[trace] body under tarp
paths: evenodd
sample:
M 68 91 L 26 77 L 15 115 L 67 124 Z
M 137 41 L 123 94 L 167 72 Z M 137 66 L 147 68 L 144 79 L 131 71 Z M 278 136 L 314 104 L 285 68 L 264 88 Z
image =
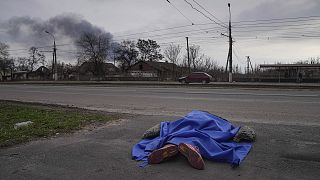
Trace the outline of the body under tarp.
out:
M 252 143 L 237 143 L 232 140 L 240 128 L 234 126 L 228 121 L 219 117 L 203 111 L 193 111 L 184 117 L 174 122 L 161 122 L 160 136 L 150 139 L 146 139 L 142 140 L 133 147 L 132 152 L 132 159 L 145 162 L 143 164 L 147 164 L 147 158 L 151 152 L 162 147 L 166 144 L 173 144 L 178 145 L 181 143 L 187 143 L 198 147 L 203 158 L 214 161 L 222 162 L 226 162 L 236 166 L 240 164 L 248 154 L 252 146 Z

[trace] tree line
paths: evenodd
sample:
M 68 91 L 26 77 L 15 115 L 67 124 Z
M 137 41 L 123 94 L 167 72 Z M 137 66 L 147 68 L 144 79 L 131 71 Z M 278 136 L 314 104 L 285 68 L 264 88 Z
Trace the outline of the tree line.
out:
M 170 44 L 166 47 L 162 54 L 160 45 L 155 40 L 147 39 L 148 40 L 140 39 L 136 41 L 130 40 L 125 40 L 119 43 L 113 41 L 111 34 L 105 34 L 83 33 L 78 40 L 74 43 L 76 47 L 77 66 L 85 62 L 91 62 L 94 66 L 93 75 L 98 76 L 102 75 L 104 70 L 102 64 L 108 61 L 112 60 L 117 63 L 121 70 L 125 72 L 130 66 L 139 61 L 152 61 L 157 62 L 163 60 L 167 61 L 173 64 L 173 71 L 175 71 L 175 64 L 190 71 L 204 71 L 208 72 L 216 69 L 222 70 L 223 68 L 218 66 L 216 61 L 200 52 L 201 51 L 200 46 L 194 45 L 190 45 L 190 59 L 188 60 L 186 53 L 182 53 L 183 51 L 181 45 Z M 27 57 L 23 57 L 11 58 L 9 52 L 9 45 L 0 42 L 0 75 L 4 76 L 15 71 L 34 71 L 37 66 L 45 66 L 52 69 L 52 64 L 46 62 L 46 56 L 36 47 L 31 47 L 29 48 Z M 70 65 L 66 66 L 64 63 L 60 63 L 58 67 L 66 67 L 70 68 Z

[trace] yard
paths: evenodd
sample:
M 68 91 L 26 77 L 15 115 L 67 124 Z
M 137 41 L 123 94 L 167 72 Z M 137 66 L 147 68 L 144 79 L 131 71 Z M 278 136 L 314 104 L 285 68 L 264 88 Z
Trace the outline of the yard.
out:
M 87 125 L 95 123 L 105 123 L 112 120 L 119 118 L 119 115 L 111 114 L 74 108 L 70 108 L 58 106 L 52 106 L 36 104 L 30 104 L 14 102 L 0 101 L 0 147 L 5 147 L 20 143 L 27 142 L 34 139 L 40 138 L 44 138 L 70 132 L 81 129 Z M 16 123 L 25 122 L 30 121 L 34 122 L 31 125 L 15 129 L 14 126 Z

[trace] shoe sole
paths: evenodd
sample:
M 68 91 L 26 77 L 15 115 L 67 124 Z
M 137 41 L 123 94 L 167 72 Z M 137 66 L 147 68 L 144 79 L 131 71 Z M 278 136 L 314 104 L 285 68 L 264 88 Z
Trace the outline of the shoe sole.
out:
M 170 146 L 158 149 L 154 151 L 148 156 L 148 160 L 149 164 L 158 164 L 170 157 L 174 156 L 179 153 L 177 146 L 175 145 L 171 145 L 173 146 Z
M 182 143 L 180 143 L 178 148 L 180 153 L 184 155 L 188 160 L 191 166 L 195 168 L 196 169 L 203 170 L 204 168 L 204 162 L 199 152 L 198 152 L 194 149 L 186 144 Z

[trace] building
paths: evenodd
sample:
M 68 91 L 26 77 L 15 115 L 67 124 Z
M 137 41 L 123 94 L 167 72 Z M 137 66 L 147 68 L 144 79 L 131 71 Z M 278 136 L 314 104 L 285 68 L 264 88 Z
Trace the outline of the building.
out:
M 301 82 L 320 83 L 320 64 L 262 64 L 264 65 L 260 65 L 260 69 L 262 70 L 259 76 L 260 80 L 260 81 L 269 82 Z
M 28 71 L 16 71 L 18 72 L 14 72 L 12 76 L 13 76 L 13 80 L 18 80 L 16 81 L 23 80 L 27 80 L 28 75 Z
M 178 70 L 177 65 L 172 63 L 164 62 L 143 61 L 142 61 L 138 61 L 138 62 L 134 64 L 129 67 L 127 72 L 128 72 L 130 76 L 135 77 L 143 78 L 148 79 L 146 78 L 157 80 L 171 80 L 176 78 Z
M 44 66 L 40 66 L 37 70 L 31 72 L 29 71 L 21 71 L 13 72 L 12 75 L 12 80 L 18 80 L 16 81 L 27 80 L 50 80 L 51 78 L 51 73 L 49 69 Z
M 30 72 L 27 73 L 27 79 L 30 80 L 48 80 L 52 78 L 50 78 L 51 73 L 49 69 L 44 66 L 42 66 L 37 69 L 37 70 Z
M 94 62 L 84 62 L 84 63 L 80 65 L 78 73 L 79 73 L 79 80 L 97 80 L 97 78 L 100 80 L 104 80 L 107 77 L 116 75 L 120 73 L 120 70 L 114 64 L 110 63 L 102 63 L 102 65 L 98 67 L 101 72 L 100 73 L 98 78 L 96 74 L 96 70 L 97 72 Z

